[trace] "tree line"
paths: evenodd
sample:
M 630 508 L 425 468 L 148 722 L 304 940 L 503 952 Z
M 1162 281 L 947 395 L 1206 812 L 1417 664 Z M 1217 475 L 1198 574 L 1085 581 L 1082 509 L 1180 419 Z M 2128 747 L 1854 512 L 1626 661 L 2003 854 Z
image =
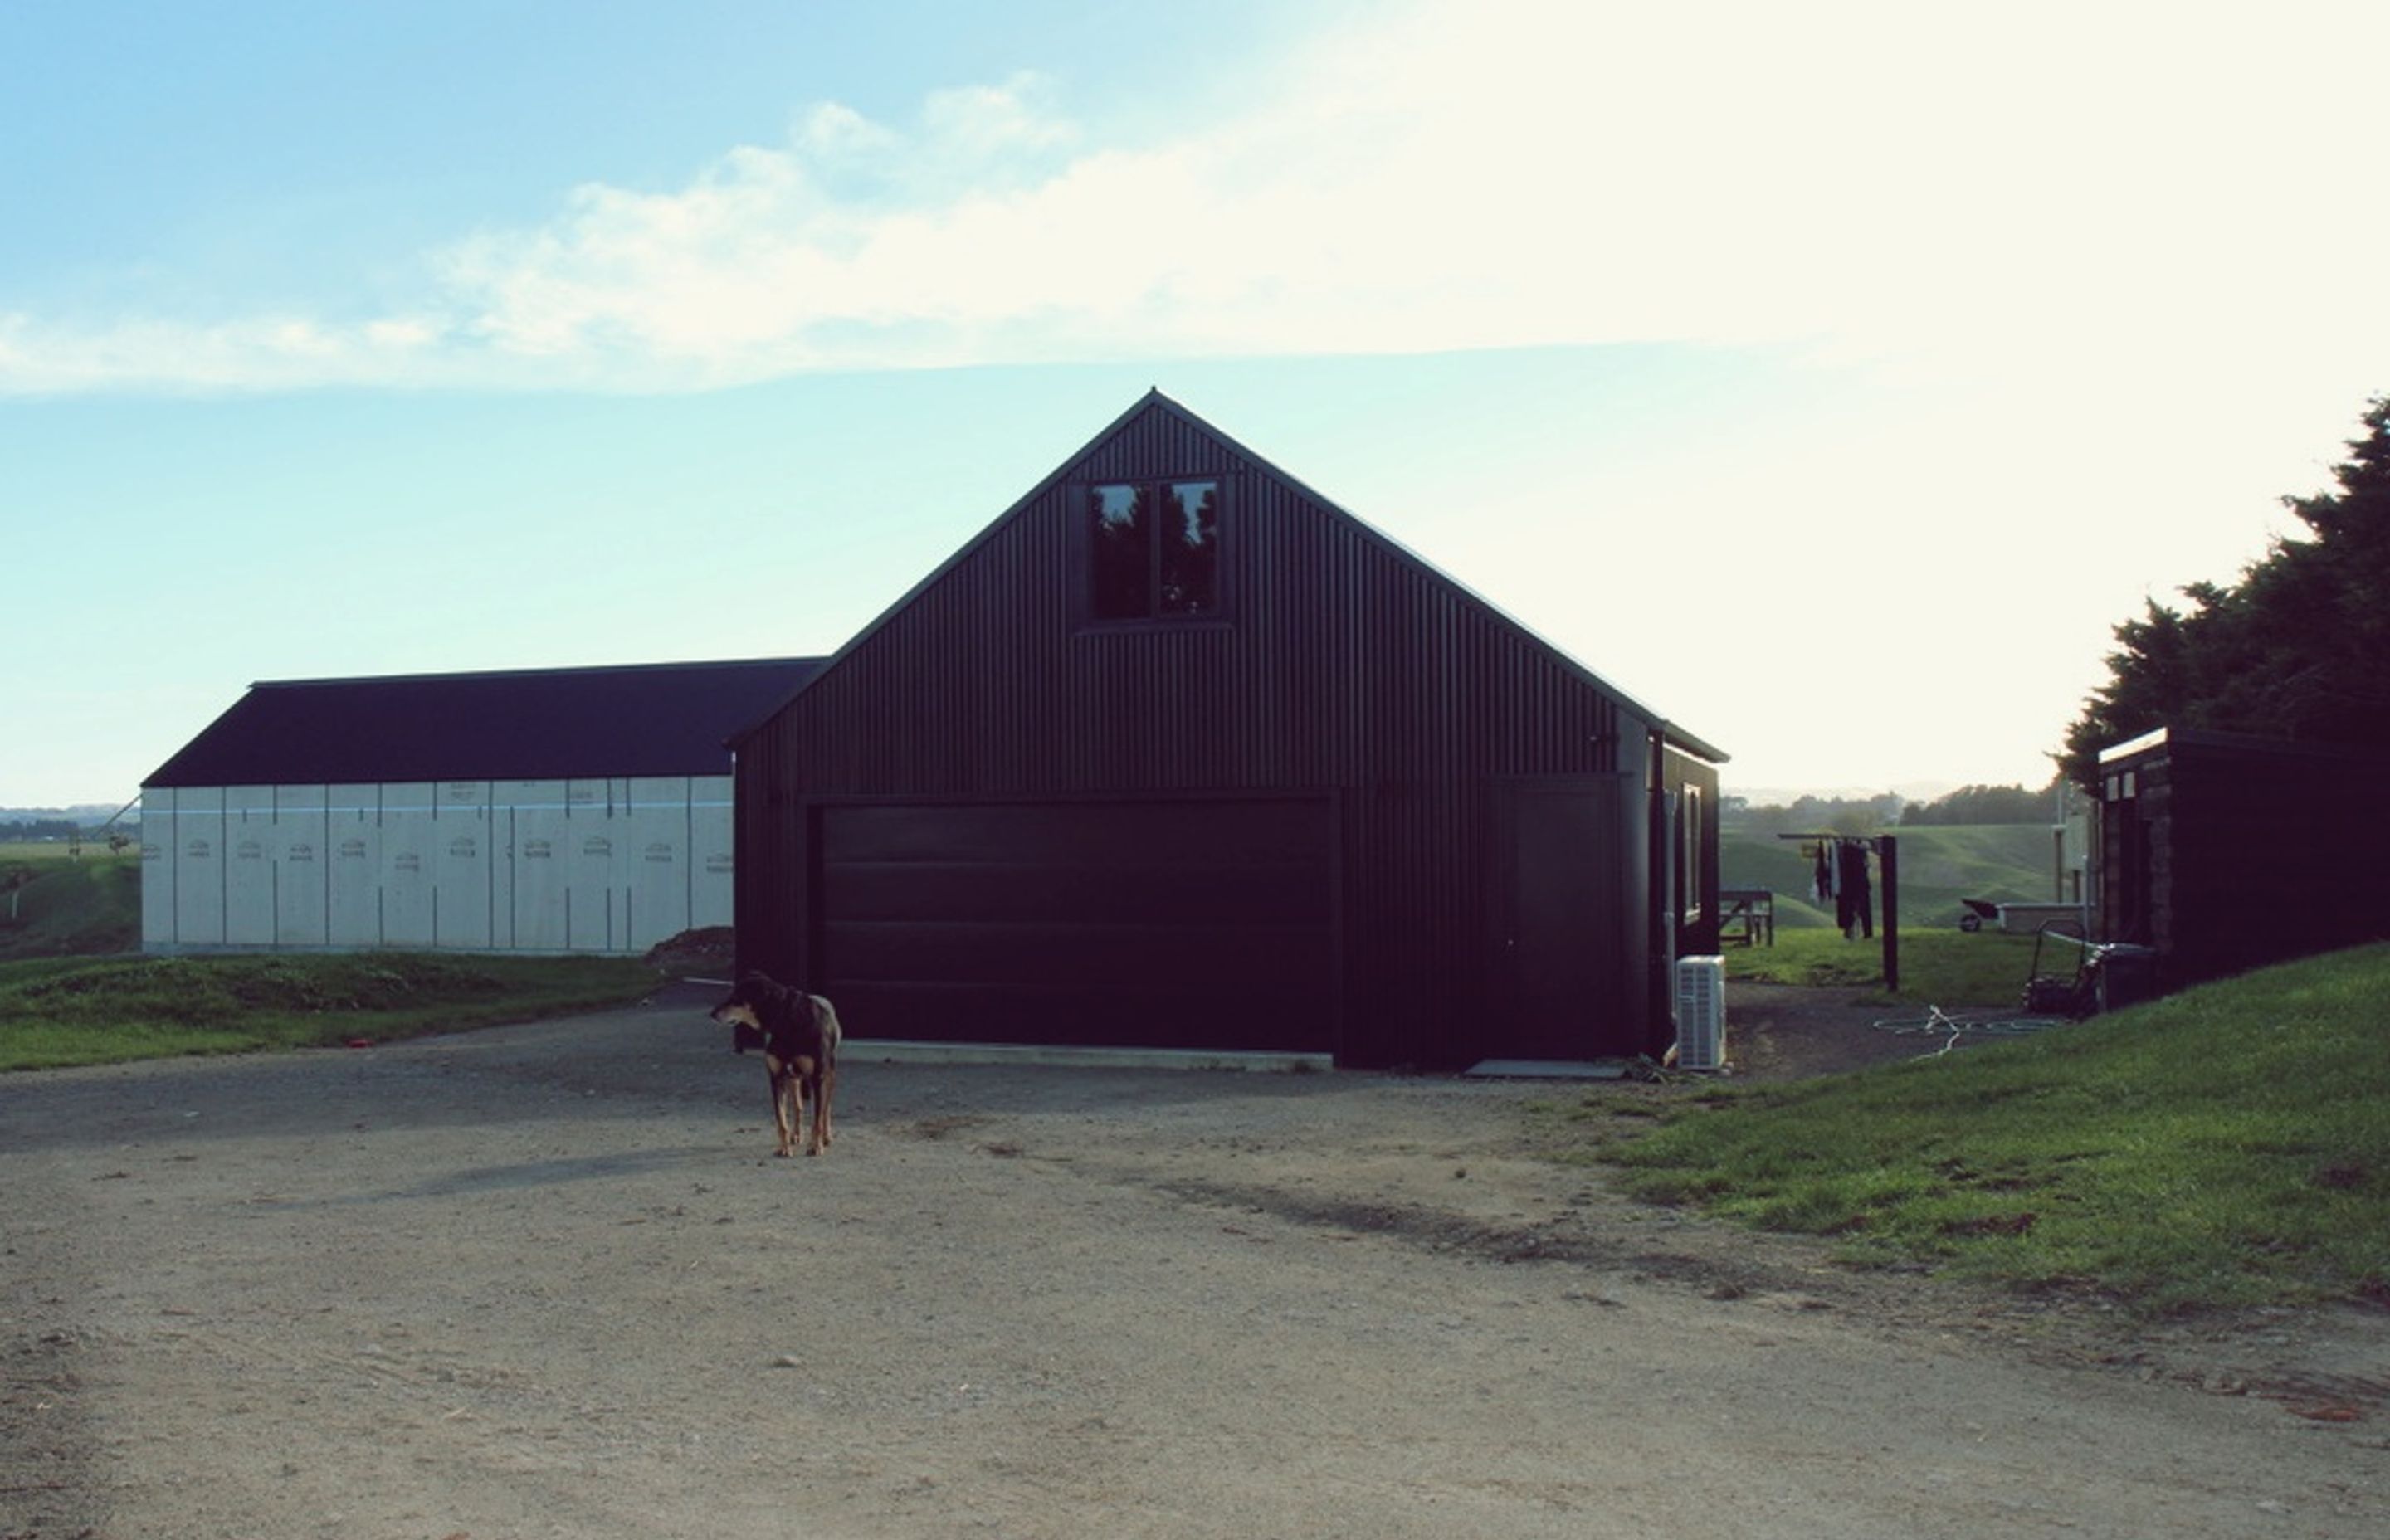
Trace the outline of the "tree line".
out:
M 1964 787 L 1929 802 L 1910 802 L 1904 807 L 1900 821 L 1904 827 L 1932 827 L 2051 823 L 2061 816 L 2055 786 L 2034 790 L 2013 784 L 2001 786 L 1977 785 Z
M 1909 802 L 1893 793 L 1854 798 L 1804 796 L 1783 804 L 1759 805 L 1731 794 L 1721 801 L 1726 827 L 1754 834 L 1827 832 L 1857 835 L 1904 827 L 2049 822 L 2059 815 L 2057 791 L 2062 781 L 2097 792 L 2099 752 L 2159 727 L 2220 729 L 2315 744 L 2390 749 L 2390 395 L 2371 400 L 2328 490 L 2281 501 L 2304 529 L 2278 539 L 2231 584 L 2196 583 L 2180 589 L 2181 606 L 2148 599 L 2143 613 L 2116 625 L 2106 681 L 2092 692 L 2065 733 L 2058 782 L 2037 791 L 2019 786 L 1969 786 L 1928 802 Z
M 2373 400 L 2360 419 L 2366 432 L 2347 443 L 2349 457 L 2333 468 L 2334 489 L 2281 500 L 2306 529 L 2277 540 L 2231 584 L 2196 583 L 2182 589 L 2183 607 L 2149 600 L 2142 614 L 2114 628 L 2118 648 L 2107 657 L 2109 679 L 2092 693 L 2065 734 L 2062 773 L 2080 786 L 2095 788 L 2099 751 L 2161 726 L 2219 729 L 2319 744 L 2390 748 L 2390 395 Z
M 2048 824 L 2057 816 L 2057 783 L 2035 791 L 2019 785 L 1965 787 L 1931 800 L 1912 801 L 1892 792 L 1855 797 L 1801 795 L 1788 802 L 1758 804 L 1744 797 L 1728 794 L 1721 799 L 1723 826 L 1736 832 L 1765 838 L 1781 834 L 1829 833 L 1856 836 L 1874 834 L 1901 828 L 1982 825 Z
M 84 828 L 75 819 L 33 819 L 0 820 L 0 841 L 43 841 L 70 840 Z

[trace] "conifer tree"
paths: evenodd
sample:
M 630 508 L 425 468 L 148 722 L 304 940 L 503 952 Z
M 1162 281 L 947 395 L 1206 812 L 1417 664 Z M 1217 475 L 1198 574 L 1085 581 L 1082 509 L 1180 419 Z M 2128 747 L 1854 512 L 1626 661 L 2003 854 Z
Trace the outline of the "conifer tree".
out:
M 2111 678 L 2092 693 L 2065 736 L 2064 770 L 2079 785 L 2094 786 L 2099 751 L 2159 726 L 2224 729 L 2313 743 L 2390 747 L 2390 395 L 2373 400 L 2361 419 L 2367 433 L 2348 443 L 2349 457 L 2334 468 L 2335 490 L 2283 500 L 2307 532 L 2281 539 L 2231 586 L 2196 584 L 2181 591 L 2190 605 L 2179 610 L 2150 600 L 2143 615 L 2114 628 L 2119 648 L 2107 658 Z

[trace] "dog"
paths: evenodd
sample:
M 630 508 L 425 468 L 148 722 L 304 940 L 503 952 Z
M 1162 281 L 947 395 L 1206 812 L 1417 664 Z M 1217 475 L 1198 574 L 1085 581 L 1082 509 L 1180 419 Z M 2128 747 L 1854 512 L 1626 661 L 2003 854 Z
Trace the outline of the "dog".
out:
M 814 1107 L 807 1154 L 817 1155 L 831 1142 L 833 1119 L 831 1110 L 842 1028 L 829 1000 L 779 984 L 760 972 L 750 972 L 737 982 L 728 996 L 710 1012 L 713 1020 L 732 1025 L 734 1052 L 760 1048 L 765 1054 L 777 1135 L 777 1157 L 792 1157 L 803 1128 L 805 1102 Z

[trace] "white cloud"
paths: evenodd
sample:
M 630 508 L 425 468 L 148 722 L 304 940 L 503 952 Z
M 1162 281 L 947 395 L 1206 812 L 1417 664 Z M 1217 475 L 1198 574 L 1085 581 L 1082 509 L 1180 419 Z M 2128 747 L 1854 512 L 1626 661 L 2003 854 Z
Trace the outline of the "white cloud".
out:
M 86 332 L 21 315 L 0 321 L 0 391 L 393 381 L 696 388 L 815 368 L 1460 348 L 1645 340 L 1795 340 L 1932 370 L 1951 358 L 2048 376 L 2053 354 L 2080 380 L 2243 357 L 2247 369 L 2334 369 L 2385 336 L 2371 307 L 2371 232 L 2333 228 L 2361 215 L 2372 133 L 2364 68 L 2390 39 L 2390 8 L 2294 4 L 2208 18 L 2173 6 L 2023 4 L 1988 10 L 1867 3 L 1677 6 L 1455 0 L 1361 15 L 1277 67 L 1262 105 L 1149 144 L 1113 144 L 1054 109 L 1054 84 L 1034 75 L 930 96 L 909 124 L 877 123 L 835 102 L 801 111 L 783 144 L 735 148 L 682 188 L 577 187 L 542 225 L 478 232 L 428 256 L 429 288 L 402 314 L 349 322 L 289 317 L 131 321 Z
M 20 313 L 0 314 L 0 394 L 58 394 L 115 390 L 189 391 L 303 389 L 330 383 L 469 381 L 459 361 L 438 359 L 441 326 L 426 319 L 396 317 L 341 326 L 300 315 L 260 315 L 207 324 L 130 318 L 98 328 L 58 325 Z

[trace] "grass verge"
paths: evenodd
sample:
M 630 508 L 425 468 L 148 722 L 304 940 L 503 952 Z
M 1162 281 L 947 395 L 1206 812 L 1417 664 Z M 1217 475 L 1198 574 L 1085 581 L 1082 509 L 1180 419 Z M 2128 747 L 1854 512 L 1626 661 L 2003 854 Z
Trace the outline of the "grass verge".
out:
M 214 1054 L 390 1040 L 622 1006 L 636 1001 L 656 985 L 658 975 L 637 960 L 615 958 L 455 958 L 415 954 L 374 954 L 201 957 L 77 957 L 0 963 L 0 1071 L 32 1070 L 197 1054 Z
M 42 847 L 10 846 L 16 855 L 0 854 L 0 886 L 13 877 L 23 879 L 19 891 L 0 896 L 0 963 L 25 957 L 106 954 L 135 950 L 140 945 L 140 861 L 136 855 L 94 853 L 74 861 L 49 853 L 23 854 Z
M 1601 1093 L 1588 1093 L 1574 1157 L 1620 1164 L 1634 1194 L 1768 1228 L 1836 1237 L 1844 1260 L 1859 1264 L 1927 1263 L 1950 1272 L 2024 1286 L 2095 1288 L 2150 1312 L 2355 1297 L 2390 1305 L 2390 945 L 2380 944 L 2255 972 L 2019 1041 L 1818 1081 L 1731 1090 L 1711 1086 L 1672 1105 L 1649 1135 L 1618 1138 L 1596 1115 Z

